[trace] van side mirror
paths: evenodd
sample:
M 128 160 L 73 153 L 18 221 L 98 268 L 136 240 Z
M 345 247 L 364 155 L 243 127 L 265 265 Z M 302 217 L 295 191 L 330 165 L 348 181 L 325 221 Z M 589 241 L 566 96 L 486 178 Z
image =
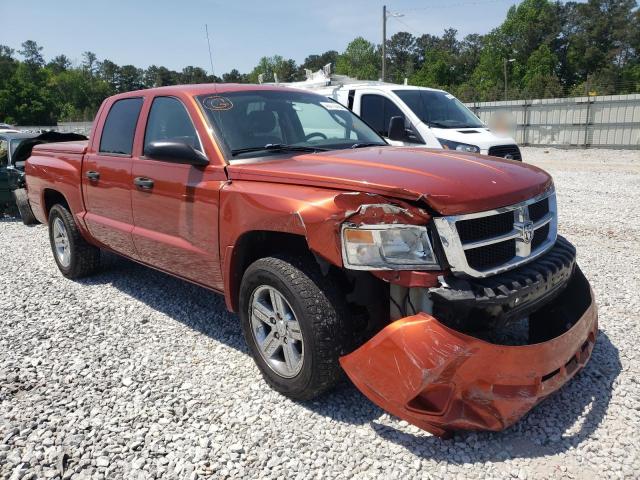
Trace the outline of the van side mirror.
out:
M 388 139 L 396 141 L 405 141 L 407 136 L 405 126 L 405 121 L 404 117 L 399 116 L 395 116 L 390 118 L 388 130 Z
M 206 155 L 187 143 L 170 141 L 154 141 L 145 146 L 144 155 L 149 158 L 167 162 L 183 164 L 188 164 L 196 166 L 205 166 L 210 163 Z

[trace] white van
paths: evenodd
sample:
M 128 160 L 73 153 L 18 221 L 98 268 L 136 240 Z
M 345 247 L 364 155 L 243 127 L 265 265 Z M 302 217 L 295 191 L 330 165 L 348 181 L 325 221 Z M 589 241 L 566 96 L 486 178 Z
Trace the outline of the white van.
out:
M 307 85 L 303 82 L 289 84 L 293 87 L 308 89 L 333 99 L 350 109 L 375 129 L 392 144 L 398 146 L 420 146 L 474 152 L 516 160 L 522 159 L 519 147 L 511 137 L 494 133 L 474 114 L 454 96 L 442 90 L 377 82 L 369 82 L 330 86 Z M 402 122 L 391 123 L 394 117 L 401 117 Z

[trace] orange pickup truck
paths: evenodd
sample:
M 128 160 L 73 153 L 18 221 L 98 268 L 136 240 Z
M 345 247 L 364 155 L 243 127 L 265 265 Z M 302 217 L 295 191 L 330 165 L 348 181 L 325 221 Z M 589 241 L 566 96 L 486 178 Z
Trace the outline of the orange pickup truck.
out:
M 127 93 L 108 98 L 99 109 L 89 141 L 36 145 L 25 167 L 28 197 L 37 220 L 48 224 L 53 257 L 64 277 L 79 278 L 98 269 L 101 250 L 108 250 L 223 294 L 229 311 L 237 312 L 250 351 L 266 381 L 276 390 L 294 399 L 311 399 L 332 387 L 345 373 L 366 396 L 386 410 L 441 437 L 459 429 L 501 430 L 517 421 L 535 405 L 568 381 L 589 359 L 597 334 L 597 314 L 590 286 L 577 265 L 575 247 L 557 234 L 557 206 L 552 178 L 542 170 L 520 162 L 451 151 L 391 147 L 363 121 L 336 102 L 311 93 L 269 86 L 211 84 L 167 87 Z

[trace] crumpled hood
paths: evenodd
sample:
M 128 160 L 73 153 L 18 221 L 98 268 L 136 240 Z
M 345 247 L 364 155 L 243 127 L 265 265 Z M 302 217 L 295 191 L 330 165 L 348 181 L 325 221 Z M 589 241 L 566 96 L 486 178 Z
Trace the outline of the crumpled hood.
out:
M 343 150 L 279 157 L 268 157 L 258 160 L 228 165 L 228 174 L 231 180 L 246 180 L 283 183 L 374 193 L 409 200 L 424 200 L 435 210 L 444 216 L 488 210 L 520 202 L 543 192 L 552 185 L 552 178 L 539 168 L 519 162 L 472 154 L 417 148 L 371 147 L 352 150 Z

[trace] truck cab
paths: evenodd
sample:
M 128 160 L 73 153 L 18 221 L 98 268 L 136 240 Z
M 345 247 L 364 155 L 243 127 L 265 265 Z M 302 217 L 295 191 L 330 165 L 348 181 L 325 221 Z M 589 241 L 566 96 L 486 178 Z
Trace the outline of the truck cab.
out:
M 313 88 L 315 92 L 325 95 L 337 101 L 358 115 L 394 146 L 404 146 L 438 148 L 484 154 L 514 160 L 522 160 L 521 153 L 514 139 L 508 136 L 495 133 L 461 102 L 453 95 L 443 90 L 378 82 L 371 82 L 344 86 Z M 391 129 L 391 120 L 395 117 L 401 117 L 404 123 L 403 128 Z

